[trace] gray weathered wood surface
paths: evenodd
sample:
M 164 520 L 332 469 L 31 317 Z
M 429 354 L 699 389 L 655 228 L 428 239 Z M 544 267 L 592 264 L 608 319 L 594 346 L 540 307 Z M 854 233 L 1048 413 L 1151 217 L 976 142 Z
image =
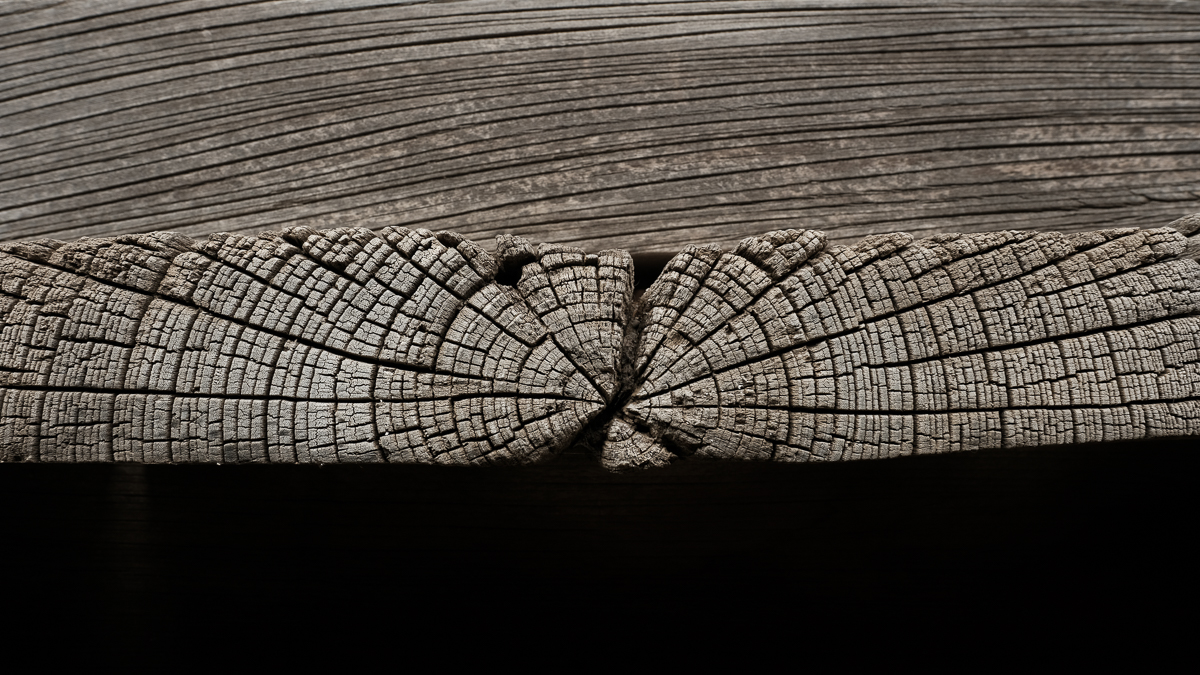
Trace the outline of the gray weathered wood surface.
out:
M 203 461 L 496 463 L 536 461 L 562 450 L 613 400 L 632 291 L 632 265 L 627 253 L 589 255 L 557 244 L 530 249 L 513 240 L 505 253 L 526 263 L 517 288 L 496 283 L 497 261 L 479 247 L 453 234 L 389 228 L 378 234 L 362 229 L 327 231 L 291 230 L 271 236 L 214 235 L 202 243 L 177 235 L 132 235 L 124 238 L 10 245 L 0 256 L 0 379 L 4 417 L 0 424 L 0 457 L 19 460 L 190 462 Z
M 457 234 L 400 228 L 295 229 L 252 237 L 218 233 L 201 242 L 174 233 L 0 245 L 0 459 L 13 461 L 528 463 L 544 459 L 579 441 L 593 445 L 609 469 L 665 465 L 678 455 L 792 461 L 877 458 L 972 449 L 1139 439 L 1200 433 L 1200 263 L 1189 256 L 1188 239 L 1175 229 L 1121 229 L 1072 234 L 1012 231 L 917 238 L 897 233 L 830 248 L 823 232 L 791 229 L 745 239 L 735 251 L 689 245 L 635 304 L 633 260 L 622 250 L 594 254 L 559 244 L 535 246 L 510 234 L 499 238 L 497 258 Z
M 1187 256 L 1187 239 L 1171 228 L 1152 230 L 1112 230 L 1075 234 L 1006 232 L 914 238 L 906 234 L 878 235 L 851 246 L 826 248 L 821 233 L 788 231 L 745 240 L 733 255 L 712 247 L 692 247 L 672 260 L 642 302 L 635 368 L 637 380 L 631 401 L 616 414 L 645 430 L 604 446 L 604 462 L 614 467 L 666 462 L 679 453 L 712 457 L 796 461 L 877 458 L 972 449 L 1124 440 L 1200 433 L 1200 264 Z
M 287 227 L 384 226 L 453 230 L 487 245 L 502 232 L 599 251 L 608 248 L 675 253 L 688 243 L 709 242 L 730 248 L 744 236 L 793 226 L 824 230 L 837 242 L 877 233 L 1159 226 L 1200 208 L 1200 10 L 1192 3 L 1158 1 L 1029 3 L 825 2 L 597 3 L 526 1 L 427 3 L 322 0 L 302 3 L 140 2 L 32 2 L 0 5 L 0 239 L 95 236 L 170 229 L 193 236 L 219 231 L 255 233 Z
M 582 430 L 611 467 L 660 464 L 675 455 L 830 458 L 1191 433 L 1195 372 L 1188 341 L 1195 265 L 1175 235 L 1118 230 L 1076 236 L 995 234 L 920 240 L 937 231 L 1157 227 L 1199 207 L 1200 12 L 1182 3 L 849 3 L 548 3 L 542 2 L 32 3 L 0 7 L 0 239 L 22 241 L 5 260 L 6 457 L 201 461 L 536 460 L 557 452 Z M 624 253 L 590 257 L 561 243 L 646 254 L 684 252 L 650 293 L 637 321 L 627 322 L 633 279 Z M 824 230 L 821 242 L 741 244 L 742 236 L 793 226 Z M 39 243 L 170 229 L 174 235 Z M 513 279 L 526 275 L 514 288 L 491 280 L 504 264 Z M 402 260 L 411 278 L 392 277 L 383 260 Z M 511 234 L 556 244 L 528 250 Z M 437 418 L 441 433 L 404 421 Z M 769 260 L 773 245 L 800 250 Z M 1030 362 L 1040 379 L 1017 381 Z M 1079 371 L 1079 349 L 1096 369 Z M 350 226 L 327 236 L 311 228 Z

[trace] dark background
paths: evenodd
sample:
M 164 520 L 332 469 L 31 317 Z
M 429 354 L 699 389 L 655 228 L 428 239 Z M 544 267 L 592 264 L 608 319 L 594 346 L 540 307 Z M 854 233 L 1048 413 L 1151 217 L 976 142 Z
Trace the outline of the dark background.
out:
M 981 452 L 828 465 L 780 465 L 683 461 L 665 469 L 626 474 L 606 474 L 590 457 L 568 453 L 543 466 L 494 470 L 421 467 L 274 466 L 0 465 L 5 614 L 22 625 L 6 635 L 128 655 L 216 640 L 380 646 L 390 640 L 459 639 L 464 650 L 481 639 L 631 644 L 687 637 L 789 644 L 802 639 L 860 636 L 868 641 L 899 632 L 952 641 L 1002 635 L 1018 644 L 1033 639 L 1104 641 L 1144 636 L 1181 647 L 1192 637 L 1190 613 L 1197 600 L 1192 545 L 1197 512 L 1193 486 L 1198 465 L 1195 440 Z

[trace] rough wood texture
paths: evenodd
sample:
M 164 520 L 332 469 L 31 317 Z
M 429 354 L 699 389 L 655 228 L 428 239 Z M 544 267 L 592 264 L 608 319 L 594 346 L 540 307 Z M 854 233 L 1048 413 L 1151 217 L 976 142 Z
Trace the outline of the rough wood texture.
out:
M 798 224 L 846 242 L 877 233 L 1156 226 L 1200 208 L 1200 51 L 1200 13 L 1193 4 L 1166 1 L 1037 3 L 813 2 L 610 3 L 478 2 L 396 4 L 363 0 L 291 3 L 9 2 L 0 11 L 0 239 L 61 238 L 172 230 L 193 236 L 218 231 L 255 233 L 295 225 L 450 229 L 484 242 L 503 232 L 596 249 L 675 252 L 700 240 L 731 248 L 741 237 Z
M 907 234 L 879 235 L 849 247 L 825 248 L 821 233 L 791 230 L 748 239 L 731 254 L 714 247 L 690 247 L 672 261 L 646 295 L 636 359 L 637 387 L 602 458 L 612 468 L 665 463 L 675 454 L 785 461 L 857 459 L 987 448 L 1124 440 L 1200 433 L 1200 263 L 1184 256 L 1188 241 L 1172 228 L 1112 230 L 1078 234 L 1011 232 L 937 236 L 917 241 Z
M 934 236 L 882 235 L 849 247 L 827 246 L 823 232 L 788 230 L 745 239 L 734 252 L 692 245 L 675 257 L 634 309 L 633 260 L 620 250 L 589 255 L 578 249 L 501 236 L 496 258 L 456 234 L 399 228 L 314 230 L 300 228 L 254 237 L 218 233 L 201 242 L 170 233 L 8 244 L 0 248 L 0 459 L 11 461 L 526 463 L 545 459 L 577 441 L 595 443 L 608 469 L 663 465 L 678 455 L 795 461 L 871 458 L 977 449 L 1200 434 L 1200 263 L 1190 257 L 1186 236 L 1171 228 L 1109 230 L 1078 234 L 1010 232 Z
M 482 249 L 453 234 L 389 228 L 378 234 L 362 229 L 316 232 L 300 229 L 259 237 L 216 234 L 203 243 L 168 234 L 10 245 L 0 259 L 3 287 L 0 454 L 8 460 L 192 462 L 528 462 L 562 450 L 611 399 L 632 287 L 631 261 L 622 252 L 588 256 L 564 246 L 512 246 L 528 261 L 517 289 L 495 283 L 496 261 Z
M 0 1 L 0 239 L 77 238 L 170 228 L 202 239 L 209 231 L 404 225 L 466 232 L 486 247 L 502 232 L 585 247 L 678 253 L 687 244 L 715 243 L 731 251 L 741 237 L 784 227 L 823 228 L 837 244 L 882 232 L 1155 227 L 1196 209 L 1199 120 L 1195 6 L 1168 2 L 958 3 L 592 3 L 584 8 L 468 2 L 397 5 L 369 0 L 286 3 L 105 2 Z M 579 645 L 574 654 L 608 653 L 628 643 L 640 661 L 657 645 L 710 662 L 719 655 L 835 653 L 839 664 L 871 652 L 897 660 L 888 638 L 923 648 L 922 662 L 963 652 L 1045 659 L 1181 654 L 1195 638 L 1178 609 L 1200 604 L 1184 533 L 1196 529 L 1196 438 L 946 454 L 872 463 L 676 462 L 667 469 L 611 473 L 573 451 L 539 465 L 479 472 L 420 465 L 147 465 L 132 463 L 7 463 L 0 467 L 0 578 L 7 654 L 125 661 L 137 654 L 150 665 L 229 656 L 223 644 L 271 645 L 274 668 L 283 644 L 309 662 L 327 645 L 342 665 L 350 654 L 436 643 L 445 655 L 511 653 L 516 645 Z

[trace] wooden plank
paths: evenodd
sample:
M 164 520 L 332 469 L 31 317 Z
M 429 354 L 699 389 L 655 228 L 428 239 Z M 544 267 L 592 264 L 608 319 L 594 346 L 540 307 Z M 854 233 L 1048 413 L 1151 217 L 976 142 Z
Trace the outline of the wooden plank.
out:
M 170 233 L 0 245 L 0 461 L 253 462 L 500 464 L 541 462 L 576 444 L 587 445 L 609 469 L 660 466 L 690 456 L 799 462 L 881 458 L 972 450 L 1200 435 L 1200 262 L 1189 256 L 1189 240 L 1176 229 L 1114 229 L 1072 234 L 1011 231 L 916 238 L 899 233 L 871 237 L 851 246 L 829 246 L 822 231 L 786 230 L 744 239 L 734 251 L 688 245 L 636 301 L 632 256 L 501 236 L 496 256 L 454 233 L 390 228 L 292 229 L 255 237 L 216 233 L 203 242 Z
M 954 231 L 1159 226 L 1197 209 L 1197 12 L 1184 2 L 1032 3 L 808 3 L 619 4 L 314 2 L 308 4 L 19 1 L 0 3 L 0 239 L 102 236 L 154 230 L 259 232 L 289 225 L 420 225 L 464 231 L 488 247 L 495 233 L 672 254 L 688 242 L 733 246 L 743 236 L 791 224 L 824 229 L 843 242 L 882 230 Z M 0 537 L 12 550 L 0 563 L 12 647 L 43 647 L 40 660 L 69 652 L 166 661 L 229 654 L 215 645 L 301 643 L 306 658 L 323 644 L 357 650 L 451 639 L 455 656 L 467 645 L 578 644 L 585 655 L 623 643 L 680 645 L 754 645 L 738 657 L 781 645 L 794 656 L 852 634 L 854 660 L 879 638 L 899 634 L 943 651 L 990 636 L 1005 643 L 972 654 L 1010 654 L 1043 640 L 1082 655 L 1132 646 L 1140 658 L 1191 643 L 1177 608 L 1194 604 L 1193 563 L 1178 535 L 1194 526 L 1195 439 L 949 454 L 902 461 L 813 466 L 687 462 L 663 471 L 610 474 L 578 454 L 518 471 L 467 472 L 428 467 L 253 467 L 6 464 L 0 472 Z
M 826 230 L 838 242 L 882 231 L 932 232 L 1038 228 L 1069 231 L 1128 226 L 1155 227 L 1200 208 L 1200 54 L 1200 14 L 1190 4 L 1161 1 L 1022 3 L 808 2 L 619 3 L 459 2 L 156 3 L 9 3 L 0 35 L 0 239 L 72 238 L 158 230 L 255 232 L 297 225 L 403 226 L 453 230 L 488 244 L 501 232 L 582 246 L 673 253 L 686 243 L 709 242 L 729 247 L 744 236 L 794 226 Z

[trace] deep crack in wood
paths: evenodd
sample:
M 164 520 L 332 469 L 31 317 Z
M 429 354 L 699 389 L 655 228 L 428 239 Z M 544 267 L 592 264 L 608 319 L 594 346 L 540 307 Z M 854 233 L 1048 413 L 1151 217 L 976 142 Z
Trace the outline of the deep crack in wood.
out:
M 0 252 L 0 459 L 7 461 L 529 463 L 549 458 L 573 443 L 590 445 L 608 469 L 661 466 L 680 456 L 798 461 L 873 458 L 977 449 L 1200 434 L 1200 268 L 1189 240 L 1200 220 L 1190 216 L 1158 230 L 1122 229 L 1077 234 L 1012 232 L 933 236 L 879 235 L 849 247 L 829 246 L 822 232 L 789 229 L 746 239 L 734 251 L 692 245 L 673 258 L 641 299 L 634 302 L 633 261 L 625 251 L 598 252 L 501 236 L 495 256 L 455 233 L 389 228 L 292 229 L 253 237 L 219 233 L 202 242 L 171 233 L 4 244 Z

